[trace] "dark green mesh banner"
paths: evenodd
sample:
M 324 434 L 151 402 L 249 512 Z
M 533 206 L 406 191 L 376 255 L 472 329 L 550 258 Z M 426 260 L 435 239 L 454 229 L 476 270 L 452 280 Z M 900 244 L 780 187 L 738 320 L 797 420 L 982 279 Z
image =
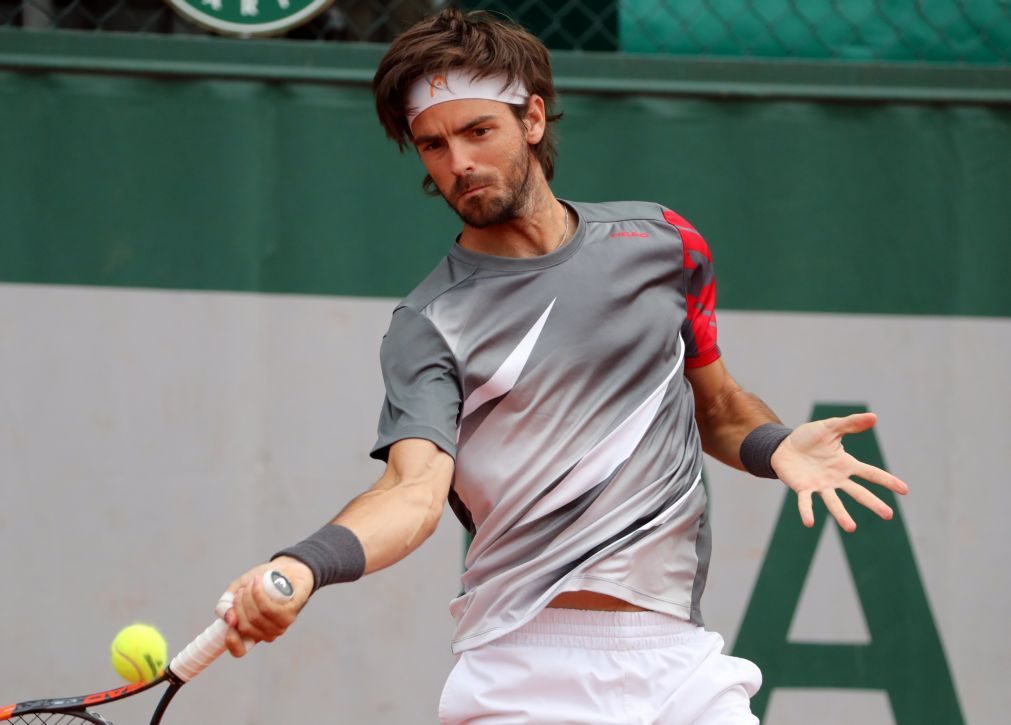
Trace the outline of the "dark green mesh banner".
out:
M 1007 0 L 693 0 L 465 0 L 457 4 L 469 9 L 486 9 L 512 18 L 536 33 L 550 49 L 744 57 L 949 62 L 991 64 L 1011 64 L 1011 12 Z M 295 40 L 387 42 L 416 21 L 448 4 L 440 0 L 322 0 L 293 28 L 271 25 L 278 13 L 289 14 L 312 0 L 171 0 L 183 8 L 175 13 L 166 0 L 0 0 L 0 27 L 15 28 L 205 35 L 214 19 Z
M 250 81 L 182 80 L 0 72 L 0 111 L 6 128 L 20 129 L 0 166 L 0 281 L 385 296 L 402 296 L 429 270 L 451 242 L 459 223 L 442 201 L 421 195 L 422 168 L 412 154 L 401 156 L 382 135 L 366 88 Z M 1011 268 L 1007 231 L 1011 226 L 1011 108 L 732 100 L 566 94 L 556 189 L 561 196 L 582 200 L 651 199 L 667 204 L 697 224 L 715 252 L 723 308 L 1011 316 L 1011 292 L 999 271 Z
M 918 2 L 891 0 L 803 0 L 694 0 L 686 2 L 659 2 L 655 0 L 619 0 L 618 48 L 625 51 L 738 56 L 826 58 L 869 60 L 910 60 L 1003 63 L 1011 62 L 1011 16 L 1007 4 L 991 0 L 922 0 Z

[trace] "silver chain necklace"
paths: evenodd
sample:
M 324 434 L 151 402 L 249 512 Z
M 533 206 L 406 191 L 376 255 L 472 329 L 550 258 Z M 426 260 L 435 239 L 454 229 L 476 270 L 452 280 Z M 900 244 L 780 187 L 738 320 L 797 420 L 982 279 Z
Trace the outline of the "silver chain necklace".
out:
M 562 236 L 551 251 L 555 251 L 561 247 L 565 243 L 568 232 L 568 212 L 564 205 L 565 204 L 560 204 L 563 210 L 564 225 L 563 232 Z

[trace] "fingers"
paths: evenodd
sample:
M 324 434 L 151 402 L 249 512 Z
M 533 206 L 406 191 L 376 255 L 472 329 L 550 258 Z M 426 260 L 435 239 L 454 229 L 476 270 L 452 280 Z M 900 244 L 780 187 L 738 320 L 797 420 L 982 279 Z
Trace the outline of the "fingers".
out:
M 277 631 L 276 627 L 265 611 L 274 606 L 274 602 L 260 600 L 255 595 L 258 583 L 254 581 L 250 586 L 240 589 L 236 596 L 232 611 L 236 614 L 237 618 L 235 628 L 242 637 L 251 639 L 255 642 L 264 641 L 273 641 L 283 630 Z
M 850 481 L 840 487 L 859 504 L 872 511 L 882 519 L 889 520 L 893 517 L 894 513 L 892 508 L 866 488 L 854 482 Z
M 891 520 L 894 515 L 893 509 L 887 504 L 863 486 L 852 481 L 847 481 L 838 488 L 844 491 L 855 501 L 885 520 Z M 846 509 L 834 488 L 826 488 L 818 491 L 829 512 L 844 531 L 851 533 L 857 529 L 856 523 Z M 805 490 L 798 492 L 798 507 L 803 524 L 810 529 L 814 524 L 812 491 Z
M 856 524 L 846 510 L 834 489 L 826 489 L 819 492 L 826 506 L 841 528 L 848 532 L 853 532 L 856 528 Z M 798 507 L 802 522 L 807 528 L 812 528 L 815 523 L 813 507 L 812 491 L 808 490 L 798 491 Z
M 829 511 L 835 519 L 839 526 L 848 533 L 852 533 L 857 528 L 855 522 L 850 515 L 834 490 L 830 489 L 821 492 L 821 496 Z
M 233 581 L 227 588 L 225 592 L 233 594 L 233 604 L 224 614 L 223 619 L 229 627 L 225 642 L 227 649 L 233 657 L 239 658 L 245 655 L 247 651 L 244 640 L 237 630 L 240 623 L 239 616 L 234 603 L 241 599 L 242 588 L 247 585 L 250 580 L 249 575 L 247 574 Z
M 814 526 L 815 521 L 814 517 L 812 497 L 810 491 L 802 491 L 798 493 L 798 507 L 802 522 L 806 527 L 810 528 Z
M 226 647 L 232 656 L 238 658 L 244 656 L 247 651 L 245 644 L 242 638 L 235 628 L 230 628 L 226 636 Z
M 231 654 L 236 657 L 242 657 L 255 642 L 265 641 L 272 642 L 286 630 L 294 620 L 296 613 L 288 602 L 280 602 L 272 598 L 263 588 L 262 574 L 271 567 L 263 566 L 253 570 L 234 582 L 228 589 L 234 593 L 233 605 L 224 615 L 225 622 L 229 625 L 229 631 L 226 636 L 226 646 Z
M 874 426 L 877 421 L 877 415 L 868 411 L 864 413 L 858 413 L 839 418 L 831 418 L 824 422 L 835 432 L 842 435 L 858 433 L 866 430 Z
M 283 634 L 294 620 L 295 616 L 286 602 L 280 602 L 269 595 L 264 588 L 262 578 L 258 577 L 253 581 L 252 596 L 261 619 L 253 622 L 260 630 L 268 634 L 264 639 L 270 641 Z
M 855 469 L 852 475 L 854 475 L 868 482 L 883 486 L 896 493 L 903 495 L 907 494 L 909 490 L 908 484 L 907 484 L 890 473 L 872 465 L 855 460 Z

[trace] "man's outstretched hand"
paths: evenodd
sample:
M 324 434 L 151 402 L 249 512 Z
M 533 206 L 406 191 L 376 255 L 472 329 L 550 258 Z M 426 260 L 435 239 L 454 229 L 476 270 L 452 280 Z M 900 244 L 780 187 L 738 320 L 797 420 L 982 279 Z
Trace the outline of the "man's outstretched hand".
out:
M 896 477 L 877 467 L 861 462 L 845 451 L 842 442 L 843 435 L 865 431 L 876 423 L 877 417 L 872 413 L 860 413 L 842 417 L 809 422 L 798 427 L 780 444 L 770 460 L 780 480 L 797 493 L 800 515 L 805 526 L 810 527 L 814 525 L 812 494 L 818 493 L 841 528 L 852 533 L 857 527 L 839 497 L 836 490 L 842 490 L 857 502 L 888 521 L 893 515 L 892 509 L 864 486 L 852 480 L 853 476 L 903 495 L 909 491 L 908 485 Z

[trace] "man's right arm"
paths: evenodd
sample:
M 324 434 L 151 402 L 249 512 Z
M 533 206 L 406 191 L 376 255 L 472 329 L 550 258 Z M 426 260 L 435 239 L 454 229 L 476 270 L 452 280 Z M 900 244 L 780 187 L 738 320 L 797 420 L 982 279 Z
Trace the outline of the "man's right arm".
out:
M 412 552 L 435 531 L 448 497 L 454 468 L 453 458 L 426 439 L 406 439 L 391 445 L 387 467 L 383 475 L 370 490 L 353 499 L 331 523 L 346 527 L 356 534 L 365 552 L 366 565 L 364 573 L 368 574 L 392 565 Z
M 435 531 L 449 493 L 454 467 L 453 458 L 428 440 L 406 438 L 391 445 L 386 470 L 372 488 L 354 499 L 334 518 L 331 524 L 344 527 L 357 537 L 365 556 L 364 575 L 395 564 L 413 551 Z M 231 628 L 227 641 L 229 651 L 236 657 L 245 654 L 244 638 L 254 641 L 272 641 L 290 626 L 314 589 L 313 575 L 307 566 L 296 558 L 282 556 L 248 571 L 227 588 L 236 595 L 234 605 L 226 619 Z M 276 568 L 292 581 L 296 593 L 291 601 L 278 602 L 267 596 L 259 582 L 262 572 Z

